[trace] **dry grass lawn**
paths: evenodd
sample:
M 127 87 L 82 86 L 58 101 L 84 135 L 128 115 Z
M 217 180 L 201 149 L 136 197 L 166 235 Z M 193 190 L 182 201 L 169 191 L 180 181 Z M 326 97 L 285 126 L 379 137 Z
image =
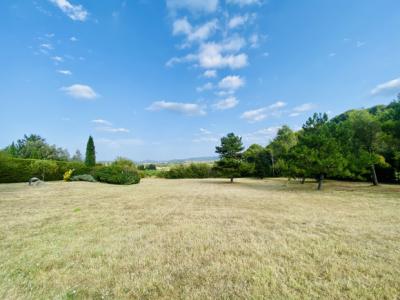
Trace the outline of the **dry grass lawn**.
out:
M 308 298 L 341 299 L 400 299 L 400 186 L 388 186 L 372 187 L 366 184 L 328 182 L 323 192 L 315 192 L 315 184 L 288 183 L 282 179 L 260 181 L 243 178 L 232 185 L 218 179 L 198 180 L 178 180 L 146 179 L 134 186 L 118 186 L 102 184 L 54 182 L 31 188 L 25 184 L 0 184 L 0 299 L 153 299 L 157 298 L 170 299 L 262 299 L 304 299 Z

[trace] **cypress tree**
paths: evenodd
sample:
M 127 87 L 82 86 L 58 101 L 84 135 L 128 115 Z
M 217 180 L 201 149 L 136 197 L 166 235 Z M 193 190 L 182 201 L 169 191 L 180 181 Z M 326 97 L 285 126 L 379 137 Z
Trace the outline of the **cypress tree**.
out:
M 88 166 L 95 166 L 96 162 L 95 146 L 94 143 L 92 136 L 89 136 L 89 138 L 87 144 L 86 151 L 85 164 Z

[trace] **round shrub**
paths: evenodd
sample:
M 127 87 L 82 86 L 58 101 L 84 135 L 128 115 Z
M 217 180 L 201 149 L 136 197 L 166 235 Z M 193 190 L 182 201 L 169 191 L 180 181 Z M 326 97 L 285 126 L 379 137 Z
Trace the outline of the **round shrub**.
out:
M 94 177 L 97 181 L 114 184 L 121 184 L 125 185 L 132 184 L 136 184 L 140 182 L 140 175 L 136 168 L 132 166 L 127 165 L 115 164 L 111 164 L 113 165 L 98 167 L 94 172 Z

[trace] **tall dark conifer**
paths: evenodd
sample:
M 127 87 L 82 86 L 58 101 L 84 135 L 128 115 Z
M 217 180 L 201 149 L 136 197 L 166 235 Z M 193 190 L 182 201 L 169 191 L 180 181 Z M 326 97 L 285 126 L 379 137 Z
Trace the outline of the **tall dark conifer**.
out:
M 89 136 L 89 138 L 87 144 L 86 151 L 85 164 L 88 166 L 95 166 L 96 162 L 95 146 L 94 143 L 92 136 Z

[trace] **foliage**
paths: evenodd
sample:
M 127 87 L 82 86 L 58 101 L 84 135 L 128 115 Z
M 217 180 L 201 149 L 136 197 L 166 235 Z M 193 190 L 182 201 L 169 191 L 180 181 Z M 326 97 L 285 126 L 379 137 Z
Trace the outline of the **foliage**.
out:
M 96 158 L 95 147 L 94 142 L 92 136 L 89 136 L 89 138 L 87 144 L 86 151 L 85 164 L 90 167 L 94 167 L 96 164 Z
M 81 181 L 92 182 L 96 182 L 96 181 L 92 175 L 88 174 L 84 174 L 80 175 L 76 175 L 71 177 L 70 181 Z
M 136 184 L 140 182 L 140 175 L 136 167 L 131 160 L 120 158 L 115 161 L 109 166 L 102 166 L 96 167 L 94 173 L 94 177 L 97 181 L 114 184 L 124 184 L 122 185 L 131 184 Z
M 74 171 L 75 170 L 71 169 L 69 170 L 68 170 L 64 173 L 63 180 L 67 182 L 71 180 L 72 175 Z
M 230 178 L 230 181 L 233 182 L 234 178 L 240 176 L 240 168 L 242 160 L 242 152 L 244 148 L 241 137 L 237 136 L 233 133 L 229 133 L 226 137 L 221 137 L 221 145 L 216 147 L 216 151 L 219 155 L 220 159 L 216 164 L 215 169 L 221 176 Z
M 31 177 L 38 177 L 43 178 L 43 170 L 46 181 L 63 180 L 63 177 L 66 171 L 73 169 L 75 174 L 83 174 L 90 173 L 92 169 L 79 162 L 53 161 L 14 158 L 4 153 L 0 155 L 0 183 L 27 182 Z M 46 164 L 49 162 L 51 163 L 50 165 Z
M 34 134 L 26 135 L 21 139 L 18 140 L 17 143 L 13 142 L 8 146 L 5 149 L 6 152 L 13 157 L 17 158 L 36 159 L 57 160 L 61 161 L 65 161 L 69 160 L 69 154 L 67 150 L 61 148 L 54 145 L 49 145 L 44 138 L 38 135 Z
M 57 173 L 58 167 L 57 163 L 55 161 L 47 160 L 36 160 L 32 162 L 31 167 L 34 177 L 41 177 L 42 180 L 45 181 L 47 175 L 53 175 Z
M 168 179 L 172 179 L 193 178 L 205 178 L 214 177 L 217 175 L 213 171 L 211 165 L 204 163 L 192 163 L 189 165 L 179 165 L 171 167 L 169 171 L 161 171 L 160 176 Z

